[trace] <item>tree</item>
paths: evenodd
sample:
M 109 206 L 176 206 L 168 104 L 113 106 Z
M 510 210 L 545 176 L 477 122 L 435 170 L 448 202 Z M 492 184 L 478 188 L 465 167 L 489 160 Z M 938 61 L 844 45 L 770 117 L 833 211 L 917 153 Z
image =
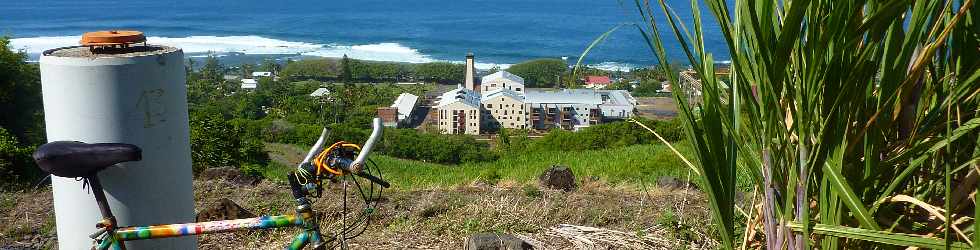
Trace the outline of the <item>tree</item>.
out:
M 9 50 L 9 38 L 0 37 L 0 104 L 0 112 L 4 116 L 0 121 L 0 127 L 4 127 L 22 143 L 27 144 L 36 144 L 44 141 L 43 120 L 40 79 L 38 65 L 25 63 L 26 54 Z
M 264 114 L 262 108 L 264 106 L 269 106 L 265 96 L 258 93 L 244 93 L 238 97 L 238 102 L 236 106 L 235 113 L 235 118 L 242 118 L 249 119 L 253 120 L 262 118 Z
M 416 80 L 440 83 L 443 84 L 459 84 L 464 77 L 465 73 L 465 65 L 456 63 L 442 62 L 435 62 L 431 63 L 426 63 L 415 65 L 415 75 Z
M 352 64 L 350 59 L 348 58 L 346 54 L 344 54 L 342 59 L 341 62 L 341 71 L 340 78 L 341 82 L 345 83 L 345 85 L 351 83 L 353 80 Z
M 281 76 L 289 81 L 296 81 L 312 79 L 324 81 L 323 80 L 333 79 L 340 75 L 340 66 L 336 59 L 322 58 L 310 58 L 305 60 L 293 61 L 286 64 L 280 75 Z
M 263 61 L 260 68 L 261 71 L 270 72 L 271 72 L 276 75 L 280 74 L 279 73 L 282 68 L 280 64 L 279 64 L 274 60 L 270 58 L 267 58 L 263 60 Z
M 195 172 L 211 167 L 233 166 L 238 155 L 239 139 L 231 125 L 225 122 L 223 118 L 218 114 L 200 114 L 192 117 L 190 126 L 191 128 L 191 142 L 193 166 Z
M 195 113 L 190 121 L 192 158 L 194 171 L 199 172 L 205 168 L 230 166 L 243 167 L 253 165 L 263 165 L 268 161 L 263 152 L 259 142 L 251 141 L 240 136 L 239 130 L 231 123 L 225 120 L 220 114 L 207 112 L 208 113 Z
M 516 64 L 508 68 L 507 71 L 513 74 L 520 76 L 524 78 L 526 87 L 554 87 L 560 75 L 567 71 L 567 64 L 562 59 L 536 59 Z
M 240 65 L 240 77 L 243 78 L 251 78 L 251 75 L 254 71 L 256 67 L 254 64 L 249 63 L 245 63 Z
M 223 81 L 224 67 L 217 58 L 213 54 L 209 54 L 207 58 L 205 59 L 205 63 L 200 70 L 201 78 L 203 80 L 208 84 L 218 84 Z

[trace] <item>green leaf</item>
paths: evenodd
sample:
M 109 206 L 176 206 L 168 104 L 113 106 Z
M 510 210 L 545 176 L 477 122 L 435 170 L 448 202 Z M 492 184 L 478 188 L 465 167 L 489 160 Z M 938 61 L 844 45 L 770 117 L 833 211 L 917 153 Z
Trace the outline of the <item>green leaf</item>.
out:
M 945 248 L 945 243 L 943 239 L 910 234 L 894 233 L 883 231 L 822 224 L 814 224 L 812 230 L 815 234 L 855 239 L 899 246 L 918 247 L 922 248 L 937 249 Z M 951 249 L 971 249 L 969 245 L 961 242 L 956 242 L 950 245 Z M 797 223 L 789 223 L 788 226 L 795 231 L 802 231 L 802 226 Z

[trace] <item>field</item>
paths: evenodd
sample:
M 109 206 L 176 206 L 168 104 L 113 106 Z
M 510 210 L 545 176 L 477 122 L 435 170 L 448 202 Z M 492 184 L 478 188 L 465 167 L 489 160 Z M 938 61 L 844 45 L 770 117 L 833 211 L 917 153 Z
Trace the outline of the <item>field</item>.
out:
M 678 113 L 677 108 L 672 97 L 637 97 L 638 104 L 636 107 L 638 114 L 642 117 L 650 119 L 670 119 L 676 117 Z
M 568 249 L 582 244 L 560 230 L 564 224 L 614 230 L 624 237 L 654 249 L 703 249 L 717 246 L 713 229 L 703 225 L 709 219 L 703 194 L 695 189 L 675 189 L 658 185 L 657 180 L 664 175 L 683 180 L 688 178 L 688 168 L 663 145 L 655 144 L 576 152 L 534 152 L 506 155 L 493 162 L 446 165 L 399 159 L 378 154 L 372 158 L 384 172 L 384 177 L 395 187 L 387 191 L 369 230 L 348 244 L 355 249 L 461 249 L 467 236 L 484 231 L 513 234 L 544 249 Z M 303 147 L 285 144 L 265 144 L 274 164 L 263 174 L 268 178 L 255 186 L 222 179 L 197 179 L 194 183 L 196 207 L 200 213 L 226 197 L 254 214 L 276 214 L 291 213 L 292 203 L 282 177 L 304 156 Z M 0 247 L 46 248 L 56 244 L 50 188 L 0 194 L 0 225 Z M 289 229 L 261 232 L 245 232 L 202 236 L 198 238 L 201 249 L 268 249 L 280 247 L 297 231 Z M 536 184 L 537 176 L 551 165 L 569 166 L 576 175 L 578 188 L 571 192 L 549 190 Z M 316 204 L 316 210 L 335 216 L 340 209 L 341 191 L 336 182 Z M 593 247 L 632 248 L 625 245 L 598 242 Z M 677 148 L 686 155 L 690 152 L 690 147 L 682 143 Z M 325 221 L 335 221 L 336 217 L 325 217 Z
M 635 190 L 622 187 L 611 187 L 599 182 L 586 181 L 576 191 L 570 192 L 531 188 L 481 186 L 385 191 L 384 198 L 365 233 L 349 242 L 351 249 L 462 249 L 465 238 L 478 232 L 499 232 L 512 234 L 534 243 L 540 249 L 574 249 L 574 243 L 565 236 L 558 235 L 556 229 L 561 223 L 609 229 L 625 233 L 622 237 L 643 240 L 648 249 L 710 249 L 717 245 L 711 228 L 702 225 L 709 220 L 706 204 L 700 192 L 651 187 L 646 190 Z M 50 188 L 43 188 L 39 190 L 0 194 L 0 249 L 48 249 L 56 244 Z M 210 208 L 226 197 L 252 213 L 265 215 L 290 213 L 293 206 L 287 186 L 273 182 L 264 181 L 256 185 L 242 185 L 222 179 L 199 179 L 194 181 L 195 205 L 198 211 Z M 298 231 L 294 229 L 275 230 L 206 235 L 198 237 L 199 249 L 281 249 Z M 325 215 L 321 220 L 325 229 L 337 226 L 342 196 L 337 184 L 332 184 L 326 195 L 316 201 L 314 208 Z M 594 248 L 625 248 L 620 245 L 598 242 Z
M 653 145 L 637 145 L 620 148 L 574 152 L 561 151 L 533 152 L 505 155 L 496 161 L 455 165 L 446 165 L 400 159 L 377 154 L 370 158 L 383 170 L 384 178 L 400 189 L 421 189 L 469 185 L 476 181 L 492 184 L 521 185 L 534 183 L 542 172 L 554 164 L 570 167 L 578 180 L 602 181 L 611 185 L 631 185 L 655 183 L 661 176 L 670 176 L 684 179 L 688 179 L 688 168 L 664 144 Z M 283 144 L 267 144 L 266 150 L 270 152 L 273 161 L 281 163 L 278 167 L 268 170 L 266 176 L 272 179 L 281 180 L 283 175 L 300 161 L 303 155 L 301 147 Z M 689 154 L 690 148 L 681 142 L 677 147 L 683 154 Z

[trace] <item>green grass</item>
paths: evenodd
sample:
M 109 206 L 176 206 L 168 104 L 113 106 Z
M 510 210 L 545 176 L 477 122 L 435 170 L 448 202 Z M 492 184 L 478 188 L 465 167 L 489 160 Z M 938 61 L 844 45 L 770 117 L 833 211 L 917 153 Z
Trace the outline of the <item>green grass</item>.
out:
M 441 187 L 453 187 L 470 184 L 477 180 L 492 184 L 503 182 L 515 182 L 519 184 L 535 183 L 539 175 L 553 165 L 569 166 L 579 181 L 594 178 L 613 185 L 654 184 L 661 176 L 672 176 L 683 180 L 688 178 L 688 167 L 663 144 L 645 144 L 599 150 L 571 151 L 551 151 L 506 153 L 495 161 L 454 165 L 449 165 L 402 159 L 380 154 L 372 155 L 371 159 L 378 164 L 383 172 L 383 178 L 399 189 L 419 189 Z M 268 179 L 285 183 L 285 175 L 293 168 L 293 164 L 283 164 L 274 160 L 263 173 Z M 738 171 L 742 181 L 738 186 L 747 191 L 752 184 L 747 171 Z M 691 159 L 692 150 L 688 143 L 679 143 L 674 146 L 683 154 Z M 277 149 L 272 153 L 296 150 L 300 147 L 283 144 L 274 144 Z M 689 180 L 696 182 L 697 177 L 692 175 Z M 272 157 L 278 159 L 283 157 Z
M 578 180 L 594 177 L 611 184 L 646 182 L 652 183 L 662 176 L 687 177 L 687 169 L 680 160 L 669 151 L 666 146 L 659 145 L 640 145 L 611 149 L 573 152 L 530 152 L 503 156 L 496 161 L 455 165 L 443 165 L 395 158 L 381 155 L 371 157 L 384 170 L 384 177 L 397 187 L 417 188 L 440 187 L 447 187 L 470 184 L 475 180 L 483 180 L 488 182 L 511 181 L 522 183 L 534 182 L 541 173 L 552 165 L 561 165 L 570 167 Z M 680 146 L 682 152 L 690 152 L 688 146 Z

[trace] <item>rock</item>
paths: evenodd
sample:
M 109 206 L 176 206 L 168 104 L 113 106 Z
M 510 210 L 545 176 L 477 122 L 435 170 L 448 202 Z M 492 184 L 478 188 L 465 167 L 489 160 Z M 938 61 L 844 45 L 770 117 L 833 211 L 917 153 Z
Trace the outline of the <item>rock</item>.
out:
M 532 245 L 517 237 L 507 234 L 483 233 L 479 233 L 473 235 L 466 239 L 465 246 L 465 250 L 517 250 L 534 249 Z
M 219 203 L 212 207 L 202 211 L 197 214 L 196 219 L 199 222 L 221 220 L 239 219 L 255 217 L 256 216 L 234 202 L 226 198 L 222 198 Z
M 554 165 L 539 176 L 539 182 L 541 186 L 549 188 L 567 191 L 572 191 L 577 187 L 576 180 L 570 168 L 563 166 Z
M 244 174 L 238 169 L 234 167 L 227 166 L 223 167 L 208 168 L 204 169 L 197 177 L 206 180 L 222 179 L 241 185 L 254 185 L 259 183 L 261 179 L 257 177 Z
M 685 189 L 694 190 L 698 190 L 698 186 L 691 182 L 687 182 L 673 177 L 667 176 L 663 176 L 657 179 L 657 185 L 658 187 L 670 190 Z

